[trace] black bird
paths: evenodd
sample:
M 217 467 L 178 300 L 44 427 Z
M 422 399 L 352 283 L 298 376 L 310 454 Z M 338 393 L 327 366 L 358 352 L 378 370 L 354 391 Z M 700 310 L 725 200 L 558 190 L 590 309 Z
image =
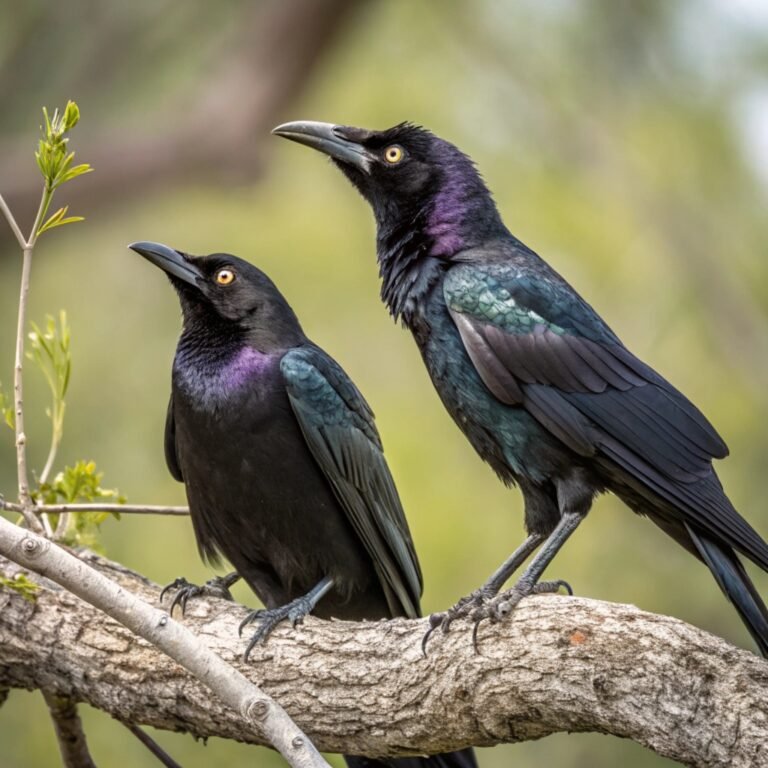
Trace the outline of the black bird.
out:
M 165 434 L 165 456 L 172 477 L 184 483 L 200 555 L 213 563 L 224 555 L 237 572 L 217 583 L 223 592 L 241 576 L 268 609 L 251 613 L 242 625 L 259 618 L 262 624 L 249 643 L 245 656 L 284 619 L 296 624 L 312 610 L 318 617 L 356 620 L 419 616 L 422 576 L 411 536 L 368 403 L 339 365 L 305 336 L 295 313 L 271 280 L 252 264 L 230 255 L 191 256 L 155 242 L 136 242 L 129 247 L 166 272 L 178 294 L 183 312 L 183 329 L 175 355 Z M 409 758 L 385 761 L 400 768 L 476 768 L 473 751 L 469 749 L 428 758 Z M 201 589 L 180 580 L 182 604 Z M 355 767 L 381 764 L 366 758 L 348 758 Z
M 700 411 L 666 380 L 632 354 L 596 312 L 546 262 L 509 232 L 473 162 L 452 144 L 408 122 L 381 132 L 314 122 L 291 122 L 278 127 L 272 132 L 325 153 L 371 204 L 377 225 L 377 252 L 384 303 L 412 332 L 442 402 L 475 449 L 505 483 L 521 486 L 528 537 L 482 588 L 443 614 L 434 615 L 430 626 L 447 628 L 455 617 L 470 614 L 478 622 L 486 617 L 497 621 L 532 591 L 554 591 L 565 582 L 538 582 L 547 565 L 588 512 L 596 494 L 613 490 L 633 511 L 646 516 L 706 565 L 749 629 L 763 655 L 768 656 L 768 611 L 737 556 L 736 550 L 768 571 L 768 545 L 729 503 L 711 463 L 728 455 L 725 443 Z M 507 579 L 538 547 L 542 546 L 511 591 L 494 598 Z

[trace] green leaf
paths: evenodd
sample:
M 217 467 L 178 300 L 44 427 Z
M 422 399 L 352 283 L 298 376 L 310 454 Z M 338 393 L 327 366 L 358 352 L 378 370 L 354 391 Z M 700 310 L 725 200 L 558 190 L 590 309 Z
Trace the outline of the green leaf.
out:
M 76 216 L 64 218 L 69 206 L 64 206 L 51 215 L 47 221 L 38 229 L 38 235 L 50 229 L 67 224 L 84 220 L 84 217 Z
M 35 155 L 38 166 L 45 180 L 47 190 L 51 192 L 63 184 L 92 170 L 88 164 L 82 164 L 72 167 L 75 153 L 67 149 L 69 139 L 64 135 L 79 122 L 80 112 L 75 102 L 69 100 L 62 114 L 57 108 L 50 117 L 47 108 L 43 108 L 44 124 L 41 128 L 43 136 L 39 141 Z M 38 231 L 38 235 L 44 231 L 65 222 L 53 222 L 49 219 Z
M 80 118 L 80 113 L 77 104 L 73 101 L 69 100 L 67 103 L 62 120 L 63 131 L 65 132 L 71 130 L 76 125 Z
M 22 573 L 18 573 L 11 577 L 7 577 L 0 573 L 0 588 L 7 588 L 19 594 L 26 600 L 30 602 L 35 602 L 41 586 L 29 579 Z

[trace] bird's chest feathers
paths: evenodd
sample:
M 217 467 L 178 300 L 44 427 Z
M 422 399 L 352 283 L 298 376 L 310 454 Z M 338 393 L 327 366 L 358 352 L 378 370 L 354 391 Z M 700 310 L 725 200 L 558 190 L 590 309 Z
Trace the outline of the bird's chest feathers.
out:
M 193 407 L 209 409 L 242 398 L 246 393 L 250 400 L 261 391 L 266 395 L 272 389 L 279 374 L 280 355 L 263 353 L 247 345 L 231 355 L 216 359 L 188 353 L 181 350 L 177 352 L 173 373 L 175 387 Z

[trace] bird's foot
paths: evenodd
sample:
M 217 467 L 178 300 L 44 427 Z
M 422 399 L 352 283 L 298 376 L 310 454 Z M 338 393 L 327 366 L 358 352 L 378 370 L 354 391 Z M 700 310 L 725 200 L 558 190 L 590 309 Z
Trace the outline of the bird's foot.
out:
M 459 600 L 455 605 L 446 611 L 432 614 L 429 618 L 429 627 L 422 639 L 422 652 L 426 657 L 426 647 L 431 636 L 438 628 L 444 633 L 448 632 L 452 623 L 457 619 L 470 616 L 485 605 L 494 597 L 495 593 L 486 587 L 482 587 Z
M 473 611 L 471 618 L 474 623 L 472 634 L 472 641 L 475 652 L 479 651 L 477 641 L 479 627 L 482 621 L 487 619 L 492 623 L 496 623 L 502 620 L 512 613 L 523 598 L 534 594 L 557 593 L 562 587 L 571 597 L 574 592 L 567 582 L 561 579 L 540 582 L 533 584 L 521 579 L 514 587 L 480 606 Z
M 252 649 L 258 644 L 264 644 L 271 633 L 280 623 L 287 620 L 294 627 L 303 622 L 304 618 L 311 613 L 315 603 L 307 596 L 302 596 L 285 605 L 272 609 L 258 609 L 250 612 L 239 626 L 238 633 L 241 637 L 244 628 L 255 621 L 260 621 L 260 626 L 251 638 L 244 653 L 244 661 L 247 662 Z
M 168 593 L 175 590 L 175 594 L 170 605 L 169 614 L 172 615 L 176 606 L 180 606 L 183 617 L 190 598 L 199 597 L 215 597 L 234 601 L 229 588 L 237 579 L 233 579 L 234 574 L 221 577 L 217 576 L 209 580 L 202 585 L 196 585 L 189 582 L 183 577 L 179 577 L 162 589 L 159 600 L 162 604 L 164 596 Z

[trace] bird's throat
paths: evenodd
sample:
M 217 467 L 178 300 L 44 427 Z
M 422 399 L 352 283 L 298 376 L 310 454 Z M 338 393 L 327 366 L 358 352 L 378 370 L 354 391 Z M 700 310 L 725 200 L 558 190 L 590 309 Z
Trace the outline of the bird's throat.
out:
M 258 382 L 274 371 L 279 364 L 281 355 L 274 353 L 265 353 L 247 345 L 224 355 L 205 354 L 202 350 L 189 349 L 180 343 L 174 362 L 173 374 L 175 384 L 191 399 L 205 406 L 226 399 L 251 384 Z

